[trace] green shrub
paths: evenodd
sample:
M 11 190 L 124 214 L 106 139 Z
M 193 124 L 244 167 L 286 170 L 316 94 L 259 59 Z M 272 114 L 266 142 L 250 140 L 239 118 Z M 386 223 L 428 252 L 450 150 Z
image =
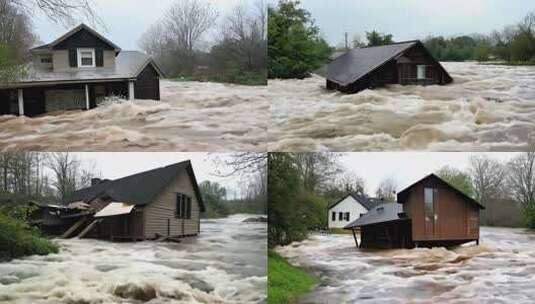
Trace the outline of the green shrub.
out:
M 302 270 L 291 265 L 282 257 L 276 253 L 270 250 L 268 253 L 268 303 L 271 304 L 290 303 L 300 295 L 309 291 L 317 284 L 319 280 Z
M 25 222 L 0 213 L 0 260 L 8 260 L 14 258 L 36 254 L 39 255 L 45 255 L 58 252 L 58 247 L 47 239 L 42 238 L 38 230 L 28 226 Z

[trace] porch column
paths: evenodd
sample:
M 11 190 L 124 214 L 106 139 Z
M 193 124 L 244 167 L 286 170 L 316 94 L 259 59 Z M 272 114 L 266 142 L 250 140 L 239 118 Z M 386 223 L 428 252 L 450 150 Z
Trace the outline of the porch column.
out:
M 23 89 L 18 89 L 18 102 L 19 116 L 24 116 L 24 102 L 23 93 Z
M 86 110 L 89 110 L 90 109 L 89 94 L 89 89 L 87 83 L 85 86 L 85 96 L 86 106 Z
M 130 101 L 134 100 L 134 81 L 129 81 L 129 82 L 128 90 L 129 98 Z

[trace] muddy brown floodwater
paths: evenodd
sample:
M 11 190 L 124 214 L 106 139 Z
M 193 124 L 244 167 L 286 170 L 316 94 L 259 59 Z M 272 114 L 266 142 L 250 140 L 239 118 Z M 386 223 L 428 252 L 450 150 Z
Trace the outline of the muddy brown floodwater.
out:
M 300 299 L 298 303 L 535 303 L 535 233 L 520 229 L 488 227 L 481 227 L 481 246 L 469 244 L 450 250 L 444 248 L 401 250 L 364 251 L 356 249 L 352 235 L 313 235 L 304 241 L 277 248 L 278 252 L 289 259 L 292 264 L 300 266 L 319 276 L 322 283 L 311 292 Z
M 264 303 L 266 298 L 267 270 L 267 223 L 245 223 L 241 222 L 252 215 L 236 215 L 225 219 L 203 220 L 201 224 L 201 233 L 199 237 L 185 240 L 181 243 L 159 243 L 150 241 L 135 243 L 116 243 L 94 240 L 63 240 L 57 241 L 61 247 L 60 253 L 46 256 L 34 256 L 5 263 L 0 263 L 0 303 L 29 304 L 55 304 L 60 303 L 75 304 L 142 303 L 233 303 Z
M 0 116 L 0 150 L 69 151 L 160 151 L 164 150 L 183 151 L 267 151 L 267 126 L 269 118 L 269 106 L 266 96 L 266 86 L 244 86 L 213 83 L 162 81 L 161 83 L 161 101 L 137 100 L 133 102 L 126 101 L 109 103 L 88 111 L 73 111 L 53 113 L 34 118 L 7 116 Z
M 392 85 L 385 88 L 363 91 L 357 94 L 347 95 L 325 89 L 325 79 L 317 77 L 300 80 L 274 80 L 269 82 L 269 98 L 271 102 L 272 115 L 269 130 L 269 151 L 301 151 L 324 150 L 342 151 L 417 150 L 462 151 L 525 150 L 535 142 L 535 67 L 514 67 L 494 65 L 483 65 L 468 63 L 443 63 L 454 79 L 454 83 L 446 86 L 408 86 Z

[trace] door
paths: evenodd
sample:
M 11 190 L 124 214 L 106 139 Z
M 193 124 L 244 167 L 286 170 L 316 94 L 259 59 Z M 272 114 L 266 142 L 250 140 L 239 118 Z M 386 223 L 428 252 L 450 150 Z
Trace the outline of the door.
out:
M 437 208 L 438 206 L 437 201 L 438 197 L 436 188 L 428 187 L 424 187 L 424 213 L 425 231 L 425 235 L 427 239 L 433 239 L 438 233 L 438 219 Z

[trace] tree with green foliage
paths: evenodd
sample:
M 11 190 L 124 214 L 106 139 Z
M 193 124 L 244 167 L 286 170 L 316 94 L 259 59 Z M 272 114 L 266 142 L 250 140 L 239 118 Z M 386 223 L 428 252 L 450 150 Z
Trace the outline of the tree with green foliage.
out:
M 386 45 L 394 43 L 393 42 L 393 35 L 380 33 L 374 30 L 370 32 L 366 32 L 366 37 L 368 41 L 367 47 Z
M 300 2 L 291 0 L 281 0 L 276 7 L 268 7 L 268 78 L 303 78 L 307 76 L 309 72 L 318 68 L 327 61 L 332 51 L 326 41 L 321 37 L 319 28 L 314 23 L 309 12 L 304 9 L 299 7 Z
M 205 216 L 209 218 L 223 217 L 229 214 L 227 206 L 225 205 L 226 195 L 226 189 L 216 182 L 204 181 L 199 184 L 199 188 L 204 202 L 206 206 L 206 212 Z
M 474 197 L 474 189 L 471 177 L 469 173 L 453 167 L 448 166 L 444 166 L 436 172 L 436 175 L 450 184 L 465 194 L 470 197 Z

